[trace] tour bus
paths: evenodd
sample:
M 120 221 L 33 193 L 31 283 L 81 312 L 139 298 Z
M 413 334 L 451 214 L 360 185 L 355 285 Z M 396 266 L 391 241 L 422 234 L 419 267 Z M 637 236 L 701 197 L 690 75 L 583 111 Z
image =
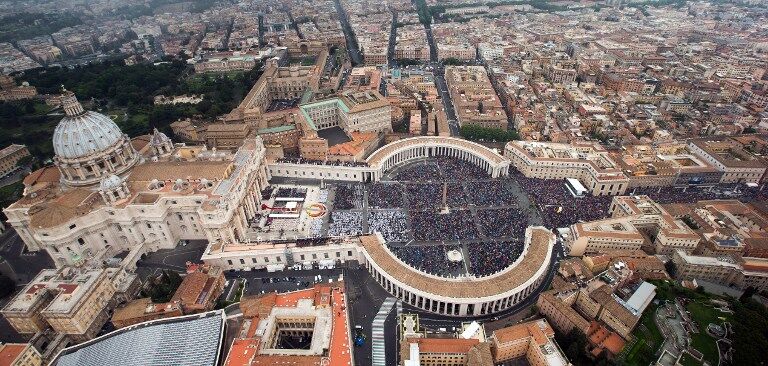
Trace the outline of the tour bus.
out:
M 576 179 L 572 178 L 566 178 L 565 185 L 570 194 L 577 198 L 583 198 L 587 192 L 586 188 Z

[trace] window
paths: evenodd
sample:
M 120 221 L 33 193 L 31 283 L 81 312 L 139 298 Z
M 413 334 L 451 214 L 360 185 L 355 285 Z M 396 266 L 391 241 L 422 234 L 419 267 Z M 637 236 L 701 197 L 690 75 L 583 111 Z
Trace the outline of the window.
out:
M 312 254 L 312 259 L 315 260 L 317 259 L 317 254 L 312 253 L 314 254 Z
M 324 253 L 324 258 L 327 259 L 329 258 L 329 254 L 328 253 Z
M 233 264 L 231 260 L 227 260 L 228 263 L 231 267 Z
M 347 254 L 349 258 L 350 257 L 352 256 L 352 251 L 351 250 L 347 252 L 349 253 Z
M 268 257 L 264 257 L 264 259 L 265 263 L 269 263 L 269 258 Z
M 73 224 L 69 226 L 69 229 L 73 229 L 76 228 L 76 224 Z
M 258 262 L 257 261 L 256 258 L 252 258 L 252 261 L 254 264 Z
M 245 260 L 241 258 L 240 261 L 241 264 L 245 264 Z
M 149 223 L 146 224 L 147 228 L 151 229 L 152 227 L 153 226 Z
M 84 239 L 82 238 L 78 238 L 78 240 L 77 240 L 80 245 L 84 245 L 85 243 Z

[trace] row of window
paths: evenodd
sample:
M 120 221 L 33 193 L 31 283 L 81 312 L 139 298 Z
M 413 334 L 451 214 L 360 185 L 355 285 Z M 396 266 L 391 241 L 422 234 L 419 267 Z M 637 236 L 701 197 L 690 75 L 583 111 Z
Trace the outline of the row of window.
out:
M 283 257 L 279 256 L 274 256 L 274 263 L 283 263 Z M 322 255 L 323 259 L 331 259 L 331 255 L 327 252 L 323 252 Z M 262 258 L 264 263 L 271 263 L 270 257 L 266 256 Z M 307 259 L 304 254 L 299 254 L 299 261 L 306 261 Z M 318 253 L 314 253 L 310 255 L 312 260 L 318 260 Z M 246 264 L 246 260 L 244 258 L 240 258 L 238 262 L 242 265 Z M 253 264 L 258 264 L 258 261 L 256 257 L 252 257 L 251 260 Z M 335 254 L 335 258 L 341 258 L 341 252 L 337 251 Z M 234 264 L 233 260 L 227 260 L 228 265 L 233 266 Z M 350 249 L 347 253 L 347 257 L 352 257 L 352 252 Z

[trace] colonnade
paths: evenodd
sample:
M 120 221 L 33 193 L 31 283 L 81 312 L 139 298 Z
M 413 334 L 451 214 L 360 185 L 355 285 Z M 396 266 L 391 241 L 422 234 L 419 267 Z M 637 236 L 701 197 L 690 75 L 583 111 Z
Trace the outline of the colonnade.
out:
M 448 145 L 436 145 L 414 144 L 414 145 L 393 154 L 381 163 L 374 179 L 380 178 L 383 173 L 396 166 L 406 163 L 411 160 L 422 158 L 438 156 L 452 157 L 468 161 L 482 168 L 493 178 L 508 174 L 509 164 L 494 164 L 474 153 L 461 148 Z
M 405 303 L 423 310 L 438 314 L 452 316 L 478 316 L 494 314 L 510 308 L 523 301 L 536 290 L 545 278 L 547 271 L 541 271 L 540 275 L 534 280 L 529 282 L 525 287 L 515 289 L 493 296 L 478 298 L 451 298 L 422 291 L 407 285 L 385 272 L 375 263 L 366 256 L 364 265 L 372 276 L 386 291 Z M 472 282 L 447 279 L 444 281 L 456 281 L 458 286 L 472 286 Z

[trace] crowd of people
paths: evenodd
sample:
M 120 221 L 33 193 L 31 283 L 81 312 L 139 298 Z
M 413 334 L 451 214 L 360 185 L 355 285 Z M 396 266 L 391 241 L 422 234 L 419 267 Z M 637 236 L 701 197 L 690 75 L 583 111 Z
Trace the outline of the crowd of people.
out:
M 470 211 L 466 210 L 453 210 L 447 213 L 439 213 L 435 211 L 411 211 L 411 224 L 414 229 L 414 239 L 418 241 L 426 241 L 469 240 L 478 239 L 480 236 Z
M 484 179 L 488 179 L 489 175 L 484 169 L 472 163 L 459 158 L 449 157 L 437 157 L 415 163 L 405 167 L 400 170 L 395 174 L 394 179 L 398 181 L 414 181 L 418 182 L 437 181 L 458 181 Z
M 518 172 L 510 176 L 517 181 L 541 212 L 545 225 L 550 228 L 557 228 L 569 226 L 580 221 L 591 221 L 601 219 L 609 216 L 608 210 L 613 196 L 597 196 L 587 195 L 582 198 L 577 198 L 570 194 L 566 188 L 563 180 L 547 180 L 527 178 Z
M 314 238 L 318 238 L 322 236 L 323 221 L 323 217 L 315 217 L 310 219 L 310 224 L 309 222 L 310 232 L 310 236 Z M 326 203 L 328 198 L 328 193 L 329 195 L 328 189 L 320 189 L 316 198 L 317 202 L 322 203 Z
M 442 201 L 442 185 L 437 183 L 411 183 L 406 185 L 406 192 L 408 199 L 409 208 L 418 210 L 423 209 L 432 209 L 440 206 Z
M 470 199 L 472 203 L 478 206 L 491 206 L 516 205 L 516 199 L 514 194 L 509 188 L 504 181 L 498 180 L 492 180 L 490 181 L 472 181 L 466 182 L 467 190 L 471 196 Z
M 369 207 L 379 209 L 387 209 L 403 207 L 403 186 L 399 183 L 376 183 L 367 184 L 368 202 Z
M 363 228 L 363 213 L 356 211 L 333 211 L 330 216 L 327 236 L 333 237 L 338 236 L 353 236 L 362 234 Z
M 449 179 L 461 180 L 476 179 L 486 179 L 490 177 L 486 170 L 472 163 L 462 159 L 450 157 L 435 157 L 440 168 L 444 178 Z
M 276 196 L 279 198 L 304 198 L 307 193 L 307 188 L 298 188 L 280 187 L 277 191 Z
M 369 231 L 372 233 L 379 232 L 388 243 L 399 242 L 404 242 L 408 241 L 408 231 L 406 214 L 400 210 L 387 210 L 385 211 L 370 211 L 368 217 Z
M 338 184 L 335 190 L 333 207 L 337 210 L 347 210 L 362 207 L 363 192 L 361 186 L 356 184 Z
M 390 250 L 402 261 L 415 269 L 431 274 L 444 277 L 456 277 L 466 274 L 463 261 L 451 261 L 448 257 L 447 252 L 454 250 L 461 250 L 456 246 L 448 246 L 438 245 L 422 246 L 410 245 L 412 246 L 399 247 L 389 246 Z
M 672 187 L 652 187 L 636 188 L 626 193 L 629 195 L 647 195 L 656 202 L 661 204 L 670 203 L 693 203 L 704 200 L 727 199 L 736 199 L 745 202 L 758 201 L 760 200 L 765 201 L 768 196 L 768 190 L 760 191 L 756 188 L 752 188 L 741 185 L 729 184 L 731 185 L 719 185 L 713 188 L 705 187 L 689 187 L 685 189 Z
M 518 238 L 523 236 L 528 225 L 528 219 L 520 210 L 514 209 L 507 208 L 503 209 L 495 209 L 477 210 L 478 223 L 486 237 L 516 237 Z
M 442 179 L 442 175 L 439 167 L 437 163 L 433 161 L 424 161 L 407 166 L 397 172 L 394 178 L 398 181 L 418 181 L 416 182 L 434 181 Z
M 518 259 L 523 251 L 523 241 L 491 241 L 493 242 L 473 243 L 467 244 L 467 251 L 469 254 L 469 267 L 470 273 L 477 277 L 484 277 L 501 271 L 508 267 Z
M 319 160 L 309 159 L 298 157 L 285 157 L 277 160 L 279 163 L 294 164 L 301 164 L 324 165 L 336 166 L 353 167 L 360 167 L 369 166 L 364 162 L 353 162 L 337 160 L 333 161 L 329 160 Z

